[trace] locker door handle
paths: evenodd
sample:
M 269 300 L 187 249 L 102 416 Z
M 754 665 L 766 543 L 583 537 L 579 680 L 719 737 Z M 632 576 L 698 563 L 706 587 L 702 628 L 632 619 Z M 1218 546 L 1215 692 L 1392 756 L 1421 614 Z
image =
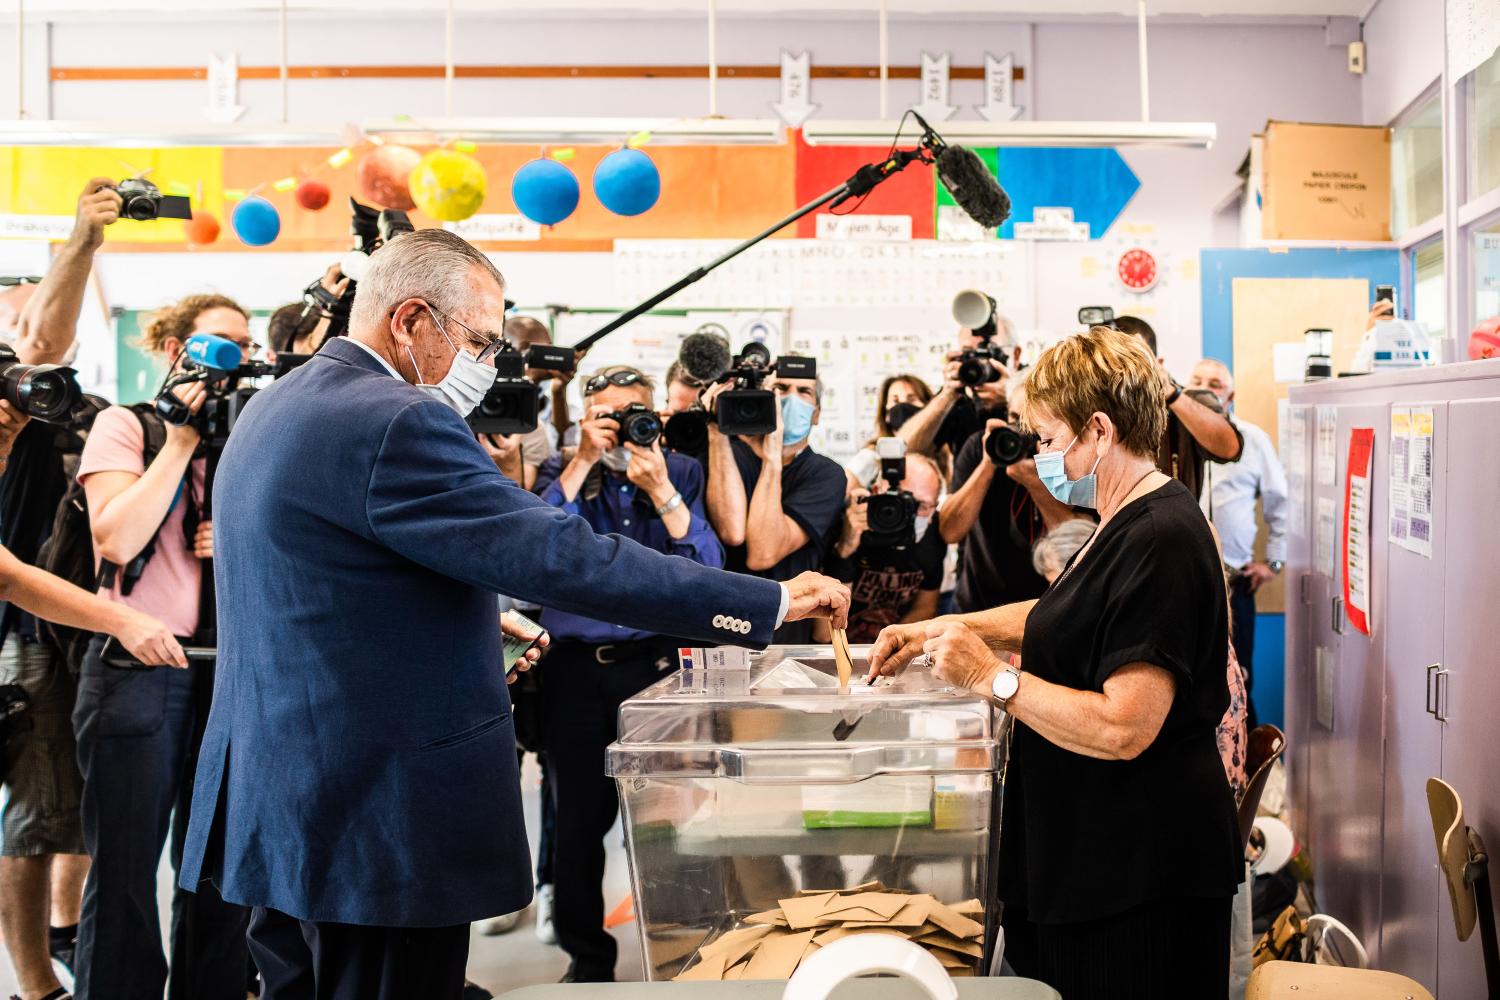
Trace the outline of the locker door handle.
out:
M 1345 616 L 1344 599 L 1340 596 L 1335 596 L 1331 600 L 1332 609 L 1331 626 L 1333 633 L 1343 635 L 1345 630 Z
M 1435 672 L 1436 682 L 1434 696 L 1434 708 L 1433 715 L 1439 721 L 1448 722 L 1447 708 L 1448 678 L 1451 672 L 1446 669 Z
M 1425 712 L 1436 717 L 1436 709 L 1434 703 L 1434 672 L 1440 669 L 1441 663 L 1433 663 L 1426 668 Z

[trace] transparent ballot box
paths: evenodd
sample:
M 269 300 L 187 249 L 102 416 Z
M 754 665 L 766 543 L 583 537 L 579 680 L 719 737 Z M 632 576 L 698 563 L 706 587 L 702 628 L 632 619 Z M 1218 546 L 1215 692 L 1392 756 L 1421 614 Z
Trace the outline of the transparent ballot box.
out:
M 749 657 L 749 669 L 683 669 L 623 703 L 618 740 L 608 751 L 607 772 L 617 780 L 627 835 L 636 913 L 648 979 L 784 978 L 801 958 L 846 933 L 894 932 L 931 948 L 956 975 L 971 975 L 980 965 L 998 757 L 995 713 L 988 701 L 917 671 L 866 686 L 864 648 L 854 647 L 854 677 L 847 693 L 840 693 L 832 647 L 774 647 Z

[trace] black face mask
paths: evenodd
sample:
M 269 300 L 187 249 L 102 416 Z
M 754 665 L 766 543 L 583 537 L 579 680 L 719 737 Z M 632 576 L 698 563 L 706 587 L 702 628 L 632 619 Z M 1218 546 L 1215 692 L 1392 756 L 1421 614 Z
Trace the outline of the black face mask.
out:
M 897 432 L 908 420 L 922 409 L 921 405 L 910 403 L 898 403 L 886 409 L 885 414 L 886 424 L 892 433 Z

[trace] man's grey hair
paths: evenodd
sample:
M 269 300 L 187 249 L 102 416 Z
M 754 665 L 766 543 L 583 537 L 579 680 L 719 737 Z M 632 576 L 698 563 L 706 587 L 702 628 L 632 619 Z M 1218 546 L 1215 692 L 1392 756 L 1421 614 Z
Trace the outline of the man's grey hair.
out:
M 1054 568 L 1059 572 L 1076 553 L 1085 545 L 1096 530 L 1096 526 L 1090 519 L 1076 518 L 1060 523 L 1047 532 L 1033 547 L 1033 566 L 1038 574 L 1045 576 L 1049 568 Z
M 474 291 L 470 276 L 476 266 L 484 269 L 504 289 L 504 278 L 487 256 L 462 238 L 444 229 L 424 229 L 399 236 L 376 251 L 371 257 L 367 272 L 358 280 L 350 321 L 350 330 L 356 332 L 382 325 L 387 312 L 407 298 L 420 298 L 445 314 L 451 315 L 462 310 L 473 301 Z

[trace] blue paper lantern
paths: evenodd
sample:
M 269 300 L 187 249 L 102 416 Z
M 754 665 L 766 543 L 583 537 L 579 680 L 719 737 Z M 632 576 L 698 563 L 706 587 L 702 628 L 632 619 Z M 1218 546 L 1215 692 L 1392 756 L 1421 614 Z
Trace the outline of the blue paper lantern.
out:
M 637 216 L 652 208 L 659 198 L 661 187 L 660 173 L 650 157 L 638 149 L 625 148 L 611 153 L 599 162 L 593 174 L 593 185 L 596 196 L 609 211 L 622 216 Z
M 269 245 L 279 236 L 280 222 L 278 210 L 268 200 L 258 196 L 250 196 L 240 201 L 232 212 L 231 223 L 236 234 L 244 244 L 254 247 Z
M 577 207 L 580 196 L 580 186 L 574 173 L 561 163 L 551 159 L 539 158 L 524 164 L 514 175 L 511 190 L 512 199 L 523 216 L 541 225 L 556 225 L 571 215 Z

